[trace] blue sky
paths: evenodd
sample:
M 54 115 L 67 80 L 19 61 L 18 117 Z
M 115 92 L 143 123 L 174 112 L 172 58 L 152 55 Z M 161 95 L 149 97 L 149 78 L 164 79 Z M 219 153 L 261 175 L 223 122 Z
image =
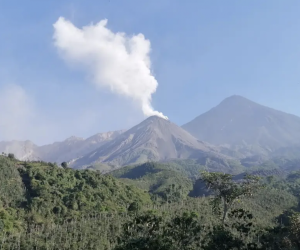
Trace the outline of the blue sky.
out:
M 300 116 L 300 2 L 296 0 L 285 1 L 279 0 L 255 0 L 241 1 L 205 0 L 201 1 L 155 0 L 148 1 L 132 0 L 41 1 L 37 0 L 28 1 L 2 0 L 0 4 L 0 36 L 1 40 L 0 53 L 0 130 L 0 140 L 29 139 L 39 144 L 62 140 L 72 135 L 87 137 L 99 132 L 128 128 L 144 119 L 143 113 L 130 99 L 114 94 L 106 89 L 96 89 L 84 70 L 71 66 L 61 58 L 53 42 L 53 24 L 62 16 L 79 28 L 108 18 L 107 28 L 115 32 L 124 32 L 129 35 L 141 33 L 151 42 L 151 54 L 152 70 L 159 84 L 156 93 L 152 96 L 154 108 L 162 112 L 178 125 L 182 125 L 221 102 L 226 97 L 237 94 L 271 107 Z

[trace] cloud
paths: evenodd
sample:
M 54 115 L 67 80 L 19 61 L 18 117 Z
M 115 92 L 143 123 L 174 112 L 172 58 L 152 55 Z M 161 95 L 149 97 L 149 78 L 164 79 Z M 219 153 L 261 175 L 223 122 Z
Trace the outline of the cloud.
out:
M 66 98 L 66 92 L 55 93 L 51 93 L 51 96 L 56 97 L 49 100 L 43 99 L 45 92 L 38 92 L 38 95 L 31 94 L 30 88 L 26 89 L 20 85 L 12 84 L 0 85 L 0 141 L 7 141 L 16 140 L 20 141 L 29 140 L 38 145 L 43 145 L 57 141 L 61 141 L 71 136 L 89 137 L 94 134 L 114 130 L 125 129 L 140 121 L 140 117 L 136 118 L 136 111 L 127 103 L 119 98 L 99 98 L 97 94 L 90 95 L 91 90 L 84 94 L 80 92 L 73 97 L 68 105 L 63 105 Z M 116 114 L 120 112 L 119 116 L 113 116 L 110 114 Z M 72 91 L 69 87 L 66 91 Z M 101 111 L 98 110 L 101 106 Z
M 5 140 L 9 140 L 12 138 L 20 138 L 24 139 L 27 133 L 30 128 L 31 122 L 34 116 L 34 109 L 33 104 L 31 100 L 25 91 L 21 86 L 12 84 L 10 85 L 6 85 L 0 89 L 0 138 Z
M 82 67 L 92 76 L 93 80 L 97 87 L 108 88 L 114 93 L 131 98 L 140 106 L 145 116 L 156 115 L 168 119 L 162 113 L 154 110 L 151 104 L 151 100 L 152 94 L 156 92 L 158 84 L 151 72 L 151 63 L 149 55 L 151 48 L 150 40 L 145 39 L 143 34 L 128 36 L 124 33 L 114 33 L 106 27 L 108 20 L 103 20 L 96 24 L 83 27 L 82 29 L 76 28 L 73 24 L 62 17 L 54 24 L 54 44 L 59 50 L 62 56 L 67 62 L 74 63 Z

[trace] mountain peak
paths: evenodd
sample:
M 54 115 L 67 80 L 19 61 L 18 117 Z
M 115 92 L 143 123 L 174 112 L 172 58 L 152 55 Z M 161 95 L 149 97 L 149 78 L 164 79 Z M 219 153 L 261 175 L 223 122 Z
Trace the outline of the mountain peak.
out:
M 265 106 L 254 102 L 244 97 L 237 95 L 233 95 L 223 100 L 220 104 L 186 124 L 182 126 L 182 127 L 198 139 L 214 144 L 227 144 L 233 146 L 249 146 L 258 148 L 263 147 L 270 150 L 300 142 L 300 118 Z
M 166 127 L 173 123 L 168 120 L 158 116 L 150 116 L 144 120 L 139 124 L 135 126 L 135 127 L 139 128 L 151 126 L 152 127 Z
M 156 115 L 152 115 L 154 116 L 151 116 L 145 119 L 146 122 L 147 120 L 150 121 L 169 121 L 169 120 Z
M 202 155 L 205 153 L 213 150 L 211 146 L 205 143 L 199 141 L 183 129 L 179 127 L 175 124 L 165 119 L 158 116 L 151 116 L 114 139 L 91 153 L 75 161 L 72 166 L 75 167 L 92 164 L 109 162 L 118 166 L 150 161 L 156 161 L 179 158 L 184 159 L 191 157 L 197 157 Z
M 150 116 L 145 119 L 145 121 L 148 120 L 157 120 L 164 119 L 158 116 L 154 115 L 152 116 Z
M 226 98 L 218 105 L 227 104 L 240 104 L 245 103 L 250 104 L 250 103 L 258 105 L 260 105 L 242 96 L 238 95 L 233 95 L 231 96 Z
M 237 94 L 233 95 L 232 95 L 226 98 L 225 97 L 225 101 L 227 99 L 239 99 L 248 100 L 248 99 L 240 95 L 235 95 Z

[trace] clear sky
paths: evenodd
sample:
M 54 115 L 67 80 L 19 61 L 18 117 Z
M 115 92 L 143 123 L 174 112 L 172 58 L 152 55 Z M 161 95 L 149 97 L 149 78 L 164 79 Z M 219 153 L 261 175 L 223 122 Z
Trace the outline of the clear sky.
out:
M 56 0 L 48 1 L 34 0 L 28 1 L 0 0 L 0 9 L 0 140 L 29 139 L 40 145 L 64 139 L 73 135 L 83 137 L 87 137 L 99 132 L 128 128 L 145 119 L 140 107 L 128 97 L 113 93 L 107 88 L 97 88 L 84 68 L 73 65 L 63 59 L 53 40 L 54 30 L 53 24 L 57 22 L 59 17 L 63 17 L 77 27 L 95 24 L 104 19 L 108 19 L 107 28 L 114 32 L 123 32 L 130 36 L 142 33 L 151 43 L 151 69 L 159 85 L 152 97 L 152 104 L 154 108 L 168 116 L 171 121 L 181 125 L 213 107 L 227 97 L 236 94 L 241 95 L 254 101 L 280 110 L 300 116 L 300 0 L 280 0 L 204 0 L 200 1 L 158 0 L 145 1 L 137 0 Z

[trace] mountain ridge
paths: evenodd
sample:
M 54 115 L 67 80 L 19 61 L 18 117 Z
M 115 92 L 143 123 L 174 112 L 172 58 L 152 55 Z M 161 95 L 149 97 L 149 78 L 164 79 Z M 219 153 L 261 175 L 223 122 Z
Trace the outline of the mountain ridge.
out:
M 14 153 L 17 158 L 23 160 L 38 160 L 60 163 L 64 161 L 69 162 L 71 167 L 84 168 L 97 164 L 97 168 L 108 171 L 115 167 L 151 161 L 163 162 L 177 160 L 194 159 L 201 164 L 207 166 L 207 159 L 210 158 L 210 169 L 220 169 L 224 170 L 232 165 L 227 159 L 235 160 L 234 166 L 239 168 L 241 163 L 244 167 L 257 166 L 273 158 L 280 157 L 300 159 L 299 147 L 300 143 L 300 117 L 258 104 L 239 95 L 233 95 L 223 100 L 216 106 L 180 127 L 168 120 L 155 116 L 150 117 L 128 130 L 106 132 L 97 134 L 84 139 L 80 137 L 72 136 L 63 141 L 42 146 L 38 146 L 30 141 L 22 141 L 0 142 L 0 152 Z
M 127 164 L 141 163 L 147 161 L 157 161 L 175 158 L 184 159 L 196 157 L 204 153 L 210 153 L 217 152 L 213 146 L 207 143 L 198 140 L 191 135 L 186 131 L 170 121 L 156 116 L 152 116 L 143 121 L 139 124 L 128 130 L 103 146 L 97 149 L 88 155 L 75 161 L 72 166 L 77 167 L 84 164 L 90 164 L 98 162 L 112 162 L 119 166 L 123 166 Z
M 124 132 L 126 130 L 120 130 L 118 131 L 111 131 L 103 133 L 98 133 L 85 139 L 81 137 L 72 136 L 68 138 L 63 141 L 55 142 L 50 144 L 39 146 L 28 140 L 24 141 L 19 141 L 15 140 L 11 141 L 4 141 L 0 142 L 0 151 L 7 154 L 12 152 L 18 160 L 31 160 L 38 161 L 55 162 L 59 164 L 64 161 L 68 161 L 86 154 L 116 137 L 118 135 Z
M 300 117 L 258 104 L 241 96 L 235 95 L 225 99 L 216 106 L 185 124 L 181 126 L 194 136 L 199 139 L 215 145 L 227 145 L 233 148 L 237 146 L 247 147 L 251 146 L 259 148 L 256 150 L 265 150 L 267 153 L 279 148 L 294 145 L 300 142 Z M 247 150 L 251 151 L 251 148 Z

